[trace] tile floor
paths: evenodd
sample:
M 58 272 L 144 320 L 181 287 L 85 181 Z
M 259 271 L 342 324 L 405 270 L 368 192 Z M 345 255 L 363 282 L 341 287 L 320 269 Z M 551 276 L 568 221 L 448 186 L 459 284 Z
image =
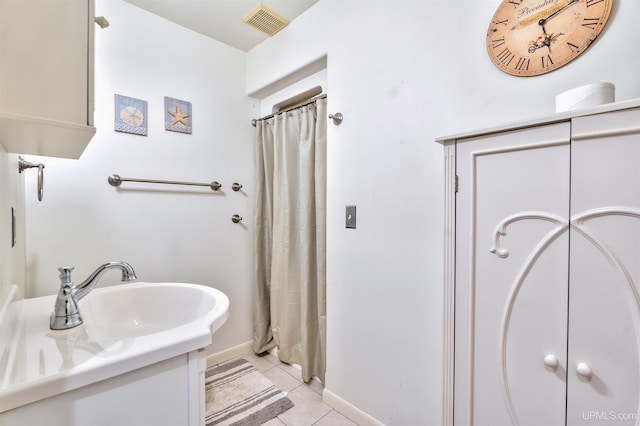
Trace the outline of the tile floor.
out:
M 294 367 L 280 362 L 277 357 L 271 355 L 257 356 L 252 353 L 238 357 L 245 359 L 250 362 L 276 386 L 288 395 L 295 406 L 263 425 L 268 426 L 357 426 L 356 424 L 341 414 L 322 402 L 321 396 L 323 388 L 322 384 L 314 380 L 307 384 L 302 381 L 300 371 Z

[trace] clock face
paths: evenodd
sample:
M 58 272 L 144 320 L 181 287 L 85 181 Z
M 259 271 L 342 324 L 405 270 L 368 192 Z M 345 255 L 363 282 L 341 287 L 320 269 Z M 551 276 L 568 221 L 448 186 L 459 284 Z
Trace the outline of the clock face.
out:
M 602 31 L 611 11 L 613 0 L 503 0 L 493 16 L 487 32 L 486 46 L 490 59 L 498 68 L 506 73 L 517 76 L 535 76 L 555 70 L 565 65 L 583 53 Z

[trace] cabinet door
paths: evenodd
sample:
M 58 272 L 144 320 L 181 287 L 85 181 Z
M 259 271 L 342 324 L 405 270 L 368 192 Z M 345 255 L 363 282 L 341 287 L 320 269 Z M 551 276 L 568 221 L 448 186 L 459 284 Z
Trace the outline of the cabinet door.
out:
M 588 419 L 590 425 L 605 424 L 637 424 L 640 380 L 639 356 L 640 338 L 640 179 L 640 110 L 630 110 L 574 119 L 572 142 L 572 188 L 571 205 L 572 227 L 570 243 L 570 278 L 567 425 L 579 424 Z M 582 363 L 583 374 L 577 371 L 578 363 Z M 589 377 L 587 366 L 593 371 Z
M 93 49 L 94 43 L 94 0 L 0 0 L 0 140 L 7 152 L 73 158 L 79 157 L 95 133 L 93 125 L 94 97 Z
M 90 36 L 89 31 L 93 31 L 90 2 L 86 0 L 0 0 L 0 23 L 2 29 L 0 33 L 0 111 L 24 116 L 85 125 L 90 124 L 88 105 L 90 69 Z
M 540 127 L 457 141 L 456 164 L 459 186 L 456 205 L 455 376 L 454 420 L 457 425 L 565 425 L 568 270 L 568 247 L 570 126 L 567 122 Z

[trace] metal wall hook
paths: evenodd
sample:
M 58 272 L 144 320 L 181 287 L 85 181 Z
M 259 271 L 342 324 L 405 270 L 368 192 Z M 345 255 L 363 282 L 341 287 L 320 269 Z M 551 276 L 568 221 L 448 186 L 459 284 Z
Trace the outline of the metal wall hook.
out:
M 103 16 L 96 16 L 94 20 L 97 25 L 102 29 L 108 28 L 110 24 L 108 20 Z
M 338 113 L 328 115 L 328 118 L 333 120 L 334 125 L 339 125 L 342 123 L 343 119 L 343 115 L 339 112 L 336 112 Z
M 239 183 L 235 182 L 231 185 L 233 191 L 238 192 L 241 188 L 242 190 L 243 185 Z
M 38 168 L 38 184 L 37 191 L 38 201 L 42 201 L 43 197 L 43 170 L 45 165 L 41 163 L 37 164 L 31 163 L 23 159 L 23 157 L 19 156 L 18 159 L 19 173 L 21 173 L 25 170 L 31 168 Z
M 236 214 L 234 214 L 231 219 L 233 223 L 237 223 L 236 224 L 242 221 L 242 217 Z

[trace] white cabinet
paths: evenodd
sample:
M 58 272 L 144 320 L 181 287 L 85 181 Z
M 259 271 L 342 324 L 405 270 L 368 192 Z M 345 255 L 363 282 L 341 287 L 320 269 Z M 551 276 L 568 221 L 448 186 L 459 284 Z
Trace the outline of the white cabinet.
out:
M 0 413 L 0 425 L 5 425 L 92 426 L 205 426 L 205 377 L 206 361 L 204 357 L 205 350 L 191 352 L 164 360 L 78 388 L 60 392 L 52 396 Z M 55 377 L 52 385 L 64 389 L 65 384 L 55 383 Z M 100 356 L 109 356 L 103 352 Z
M 94 134 L 93 119 L 94 106 L 93 57 L 94 31 L 94 0 L 0 0 L 0 141 L 9 152 L 74 158 L 78 158 Z
M 580 117 L 572 120 L 571 183 L 570 281 L 568 374 L 568 424 L 575 424 L 589 417 L 592 424 L 611 424 L 613 420 L 620 420 L 616 424 L 639 424 L 638 408 L 640 397 L 640 299 L 638 293 L 640 289 L 640 150 L 640 108 L 589 117 Z M 594 372 L 589 380 L 574 371 L 579 363 L 587 364 Z M 597 414 L 606 418 L 599 422 L 593 420 Z
M 448 191 L 446 309 L 446 354 L 453 361 L 445 365 L 445 423 L 460 425 L 518 425 L 639 424 L 640 378 L 640 147 L 640 106 L 632 108 L 598 110 L 546 120 L 443 139 L 447 155 Z

